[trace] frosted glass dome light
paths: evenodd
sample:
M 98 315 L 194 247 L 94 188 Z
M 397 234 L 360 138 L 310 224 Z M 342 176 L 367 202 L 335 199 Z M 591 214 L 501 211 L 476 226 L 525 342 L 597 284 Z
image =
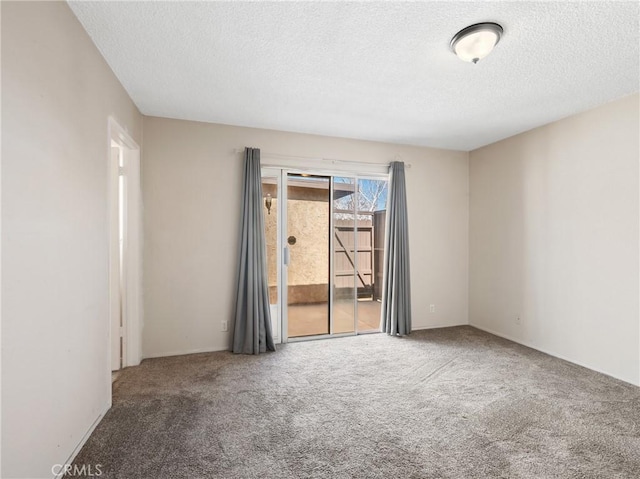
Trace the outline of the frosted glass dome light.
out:
M 501 26 L 495 23 L 479 23 L 465 28 L 457 33 L 451 40 L 451 47 L 455 54 L 461 59 L 468 62 L 476 63 L 488 55 L 500 40 L 503 30 Z

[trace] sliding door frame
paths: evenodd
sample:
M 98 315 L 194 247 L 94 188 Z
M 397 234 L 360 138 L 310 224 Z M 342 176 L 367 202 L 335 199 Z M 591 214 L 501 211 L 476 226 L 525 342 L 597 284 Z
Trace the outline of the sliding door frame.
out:
M 283 261 L 282 252 L 282 217 L 283 211 L 282 205 L 286 200 L 286 192 L 283 200 L 281 196 L 282 186 L 282 169 L 264 166 L 261 169 L 261 178 L 276 178 L 276 212 L 277 216 L 276 227 L 276 279 L 277 291 L 276 318 L 271 317 L 273 339 L 275 343 L 285 343 L 287 339 L 282 336 L 286 334 L 286 317 L 283 321 L 283 301 L 287 301 L 286 290 L 282 288 L 282 280 L 281 276 L 283 272 L 282 261 Z M 273 314 L 270 303 L 269 305 L 271 314 Z M 284 211 L 285 216 L 287 211 Z M 266 219 L 264 225 L 266 226 Z
M 379 174 L 361 174 L 355 176 L 356 186 L 357 191 L 359 186 L 358 184 L 360 180 L 383 180 L 387 181 L 387 195 L 388 193 L 390 175 L 388 174 L 383 175 Z M 380 332 L 379 328 L 375 330 L 358 331 L 357 335 L 370 334 L 375 334 Z M 356 289 L 355 293 L 356 297 L 355 301 L 356 305 L 356 324 L 357 322 L 358 307 L 357 286 L 357 278 L 355 278 L 356 284 Z M 372 252 L 372 261 L 375 261 L 375 254 L 374 250 L 373 239 L 371 244 Z M 372 270 L 372 281 L 375 281 L 375 272 L 376 271 Z M 385 225 L 385 238 L 388 233 Z M 356 246 L 356 252 L 357 250 L 357 237 L 355 242 Z M 357 268 L 358 263 L 356 258 L 355 264 Z M 388 202 L 388 196 L 387 198 L 387 204 Z M 357 253 L 355 256 L 357 257 Z M 372 221 L 373 223 L 373 216 Z M 356 222 L 357 224 L 357 217 Z M 357 226 L 356 229 L 357 232 Z
M 276 333 L 274 337 L 278 343 L 298 342 L 331 338 L 345 337 L 378 332 L 376 331 L 358 332 L 358 288 L 357 275 L 358 261 L 357 254 L 358 248 L 357 227 L 358 183 L 360 179 L 383 180 L 389 181 L 389 173 L 365 173 L 361 174 L 352 171 L 307 167 L 302 167 L 271 165 L 263 160 L 262 177 L 277 177 L 277 269 L 278 299 L 277 312 L 278 318 L 271 323 L 279 326 L 279 342 Z M 288 174 L 306 174 L 330 177 L 329 214 L 329 298 L 328 302 L 329 318 L 329 333 L 309 336 L 288 337 L 288 263 L 288 246 L 286 242 L 288 219 L 287 213 L 288 193 Z M 334 197 L 334 181 L 336 177 L 353 179 L 356 198 L 354 209 L 354 332 L 334 333 L 334 293 L 335 271 L 334 267 L 335 245 L 335 233 L 333 205 Z

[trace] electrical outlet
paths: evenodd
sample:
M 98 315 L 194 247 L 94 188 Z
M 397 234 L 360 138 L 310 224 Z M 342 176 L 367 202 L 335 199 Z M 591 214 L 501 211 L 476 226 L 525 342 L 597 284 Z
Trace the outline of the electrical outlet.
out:
M 435 306 L 436 305 L 432 304 L 430 306 L 430 313 L 435 313 Z
M 228 331 L 228 321 L 224 320 L 221 323 L 221 331 L 226 332 Z

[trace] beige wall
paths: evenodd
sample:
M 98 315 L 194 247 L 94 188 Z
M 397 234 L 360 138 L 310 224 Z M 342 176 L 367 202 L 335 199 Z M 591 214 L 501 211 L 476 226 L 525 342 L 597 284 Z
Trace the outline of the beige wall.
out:
M 232 320 L 234 298 L 239 225 L 242 163 L 241 155 L 233 151 L 246 146 L 260 147 L 264 153 L 388 163 L 398 155 L 412 166 L 407 175 L 411 254 L 414 328 L 467 324 L 468 278 L 468 153 L 219 125 L 144 117 L 143 174 L 145 256 L 144 260 L 145 302 L 145 325 L 143 335 L 143 353 L 146 357 L 205 350 L 228 349 L 230 341 L 229 334 L 220 331 L 220 321 Z M 436 313 L 429 313 L 429 304 L 436 304 Z
M 292 199 L 287 200 L 287 207 L 288 235 L 296 237 L 296 244 L 289 247 L 291 260 L 288 270 L 288 285 L 309 285 L 328 284 L 329 264 L 329 211 L 330 205 L 328 199 L 329 193 L 327 189 L 327 201 L 311 201 Z
M 2 477 L 52 478 L 51 466 L 65 462 L 109 403 L 108 327 L 107 160 L 108 156 L 107 119 L 112 114 L 140 142 L 143 119 L 65 2 L 1 2 L 2 67 L 2 447 Z
M 633 383 L 640 383 L 639 278 L 639 96 L 634 95 L 601 107 L 513 137 L 470 153 L 470 324 Z

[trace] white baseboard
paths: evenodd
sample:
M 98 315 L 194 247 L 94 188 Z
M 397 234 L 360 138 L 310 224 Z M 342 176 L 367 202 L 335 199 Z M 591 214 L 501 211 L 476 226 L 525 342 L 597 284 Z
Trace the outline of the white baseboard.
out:
M 447 323 L 445 324 L 439 324 L 426 326 L 418 327 L 412 327 L 411 331 L 417 331 L 422 330 L 435 329 L 451 327 L 465 326 L 469 326 L 469 323 L 465 323 L 453 324 Z
M 588 369 L 636 386 L 640 386 L 640 385 L 626 379 L 583 363 L 569 358 L 560 354 L 541 348 L 527 341 L 516 339 L 508 335 L 471 323 L 470 326 L 493 335 L 497 336 L 510 341 L 530 348 L 548 355 Z
M 186 355 L 211 352 L 228 351 L 231 349 L 227 347 L 217 347 L 215 348 L 203 348 L 190 350 L 186 350 L 174 351 L 162 353 L 156 353 L 149 355 L 144 355 L 142 359 L 148 359 L 166 357 Z
M 71 464 L 75 458 L 87 441 L 97 426 L 110 408 L 109 402 L 103 409 L 103 410 L 97 417 L 81 439 L 66 461 L 62 463 L 62 465 Z M 59 474 L 52 476 L 56 479 L 61 479 L 64 475 L 64 468 L 58 473 Z

